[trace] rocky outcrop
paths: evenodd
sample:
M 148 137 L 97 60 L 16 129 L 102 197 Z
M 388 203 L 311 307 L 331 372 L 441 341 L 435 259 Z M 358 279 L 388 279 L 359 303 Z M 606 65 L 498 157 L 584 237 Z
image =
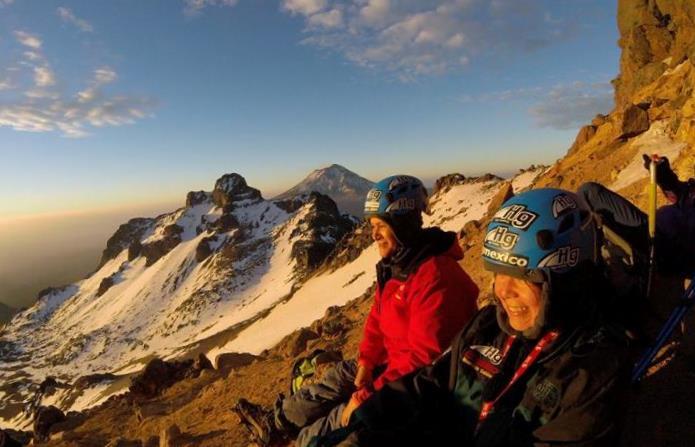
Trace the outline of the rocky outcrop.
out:
M 306 199 L 305 205 L 311 206 L 310 211 L 300 220 L 290 236 L 291 239 L 301 236 L 301 239 L 293 243 L 291 257 L 297 261 L 298 272 L 303 274 L 313 270 L 323 263 L 341 239 L 353 229 L 354 221 L 346 216 L 340 214 L 336 205 L 330 197 L 313 191 Z
M 217 369 L 222 371 L 236 369 L 250 364 L 259 357 L 249 353 L 224 353 L 218 355 L 215 360 L 215 364 Z
M 222 214 L 214 223 L 210 224 L 210 228 L 215 231 L 219 233 L 229 232 L 229 231 L 240 228 L 240 224 L 237 218 L 232 214 Z
M 112 275 L 102 279 L 99 286 L 96 296 L 99 297 L 106 293 L 115 283 L 114 279 L 114 275 Z
M 153 398 L 159 395 L 163 391 L 178 382 L 188 378 L 195 378 L 199 376 L 203 370 L 209 370 L 214 368 L 211 363 L 204 354 L 200 354 L 196 359 L 192 359 L 176 361 L 167 361 L 157 358 L 150 361 L 146 366 L 143 371 L 131 380 L 131 384 L 129 388 L 129 398 L 132 402 L 136 402 Z
M 334 270 L 353 261 L 368 247 L 373 243 L 368 222 L 362 222 L 359 226 L 340 240 L 327 260 L 324 267 L 330 270 Z
M 315 332 L 307 328 L 303 328 L 292 333 L 286 341 L 286 349 L 284 353 L 285 357 L 295 357 L 306 350 L 308 341 L 319 338 L 319 335 Z
M 198 373 L 204 370 L 209 370 L 214 369 L 212 362 L 208 359 L 206 355 L 201 353 L 193 360 L 192 370 Z
M 103 252 L 99 266 L 100 267 L 110 260 L 114 258 L 123 250 L 130 247 L 129 246 L 135 241 L 140 239 L 144 234 L 154 223 L 156 219 L 146 218 L 135 218 L 130 220 L 125 224 L 120 225 L 116 232 L 108 239 L 106 248 Z
M 182 435 L 180 428 L 176 424 L 172 424 L 165 429 L 161 431 L 159 445 L 159 447 L 178 447 L 180 444 L 180 439 Z
M 132 261 L 142 254 L 142 245 L 139 239 L 137 239 L 131 243 L 128 248 L 128 261 Z
M 54 425 L 66 420 L 64 413 L 59 409 L 54 406 L 43 407 L 43 405 L 35 411 L 33 427 L 34 438 L 39 441 L 47 441 L 51 433 L 50 429 Z
M 569 153 L 573 152 L 578 148 L 584 145 L 596 134 L 597 126 L 592 124 L 581 127 L 576 137 L 574 142 L 570 148 Z
M 12 432 L 8 430 L 4 430 L 0 429 L 0 447 L 20 447 L 29 443 L 30 436 L 17 436 L 17 432 Z
M 616 90 L 616 104 L 619 110 L 631 103 L 639 90 L 658 79 L 667 69 L 674 68 L 687 59 L 692 61 L 695 54 L 695 9 L 691 0 L 618 0 L 618 26 L 620 33 L 619 45 L 622 50 L 620 62 L 620 75 L 614 82 Z
M 444 192 L 448 190 L 453 186 L 465 183 L 466 178 L 463 174 L 457 173 L 453 173 L 441 177 L 436 180 L 434 187 L 432 191 L 432 195 L 436 194 L 441 191 Z
M 211 197 L 210 193 L 200 190 L 202 191 L 191 191 L 187 194 L 186 199 L 186 207 L 188 208 L 210 201 Z
M 217 206 L 222 208 L 226 211 L 230 211 L 234 209 L 234 203 L 243 200 L 249 200 L 255 202 L 262 200 L 260 191 L 247 185 L 246 180 L 239 174 L 233 173 L 231 174 L 226 174 L 217 180 L 212 195 L 213 203 Z
M 79 377 L 73 384 L 73 388 L 77 390 L 84 390 L 101 383 L 113 381 L 118 377 L 114 375 L 109 373 L 101 373 L 99 374 L 93 374 Z
M 129 389 L 131 400 L 136 401 L 145 399 L 150 399 L 157 396 L 164 390 L 181 380 L 187 377 L 189 370 L 193 364 L 192 360 L 181 362 L 176 361 L 169 362 L 156 358 L 149 362 L 141 373 L 132 379 Z
M 196 248 L 195 258 L 198 263 L 202 262 L 209 257 L 212 253 L 212 249 L 210 246 L 210 242 L 216 240 L 216 236 L 211 236 L 209 237 L 205 237 L 201 240 Z
M 649 104 L 642 104 L 638 105 L 630 105 L 618 115 L 620 131 L 619 134 L 619 138 L 625 139 L 634 137 L 648 130 L 650 125 L 650 121 L 647 109 L 649 108 Z
M 164 230 L 164 237 L 141 245 L 140 254 L 146 258 L 146 266 L 150 266 L 152 265 L 176 247 L 181 241 L 181 233 L 182 229 L 176 225 L 169 225 Z

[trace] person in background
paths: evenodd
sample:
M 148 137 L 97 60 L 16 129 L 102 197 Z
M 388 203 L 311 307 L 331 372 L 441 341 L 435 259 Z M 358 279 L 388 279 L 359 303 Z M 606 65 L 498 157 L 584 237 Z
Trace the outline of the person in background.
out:
M 423 228 L 422 215 L 427 209 L 427 192 L 421 181 L 413 176 L 397 175 L 380 180 L 368 193 L 363 212 L 371 228 L 371 234 L 381 258 L 376 267 L 377 289 L 365 326 L 358 359 L 340 362 L 317 383 L 301 387 L 293 396 L 279 398 L 273 415 L 242 399 L 237 405 L 236 412 L 255 432 L 256 441 L 268 446 L 278 439 L 298 435 L 296 444 L 303 447 L 315 436 L 324 434 L 347 424 L 353 412 L 374 393 L 385 385 L 437 359 L 477 311 L 476 303 L 479 290 L 457 262 L 464 257 L 455 233 L 444 231 L 437 227 Z

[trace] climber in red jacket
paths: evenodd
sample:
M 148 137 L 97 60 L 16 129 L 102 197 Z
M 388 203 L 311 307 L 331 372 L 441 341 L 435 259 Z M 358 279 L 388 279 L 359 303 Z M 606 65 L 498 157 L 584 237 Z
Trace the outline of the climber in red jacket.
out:
M 237 404 L 237 413 L 251 428 L 256 442 L 262 445 L 272 445 L 274 440 L 298 433 L 296 446 L 305 446 L 311 438 L 347 424 L 353 411 L 373 393 L 385 384 L 434 361 L 447 348 L 454 337 L 475 314 L 478 288 L 457 262 L 464 257 L 455 233 L 435 228 L 423 228 L 422 214 L 427 208 L 427 193 L 421 181 L 411 176 L 400 175 L 386 178 L 378 183 L 369 191 L 365 205 L 365 217 L 370 223 L 372 237 L 382 258 L 377 265 L 377 292 L 366 322 L 357 360 L 342 361 L 326 373 L 319 382 L 302 387 L 294 394 L 278 401 L 272 417 L 244 399 Z

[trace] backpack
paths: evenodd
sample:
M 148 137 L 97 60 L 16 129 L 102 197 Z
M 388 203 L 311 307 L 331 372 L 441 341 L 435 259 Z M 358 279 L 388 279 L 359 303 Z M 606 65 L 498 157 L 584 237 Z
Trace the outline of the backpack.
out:
M 320 377 L 321 367 L 328 364 L 337 362 L 342 360 L 342 353 L 334 351 L 327 351 L 320 349 L 316 349 L 307 356 L 299 358 L 294 362 L 291 370 L 290 391 L 290 395 L 294 394 L 304 385 L 308 383 L 312 383 Z

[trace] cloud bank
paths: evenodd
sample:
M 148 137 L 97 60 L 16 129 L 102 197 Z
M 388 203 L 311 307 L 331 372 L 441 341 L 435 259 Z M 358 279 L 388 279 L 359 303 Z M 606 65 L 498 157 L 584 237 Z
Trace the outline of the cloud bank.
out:
M 304 20 L 305 28 L 302 43 L 339 54 L 356 65 L 376 70 L 390 72 L 405 81 L 428 75 L 437 75 L 460 70 L 479 58 L 494 56 L 507 56 L 536 50 L 573 36 L 576 28 L 573 19 L 557 19 L 544 9 L 542 0 L 433 0 L 425 2 L 417 0 L 280 0 L 280 10 Z M 210 5 L 236 5 L 237 0 L 185 0 L 187 10 L 198 12 Z

